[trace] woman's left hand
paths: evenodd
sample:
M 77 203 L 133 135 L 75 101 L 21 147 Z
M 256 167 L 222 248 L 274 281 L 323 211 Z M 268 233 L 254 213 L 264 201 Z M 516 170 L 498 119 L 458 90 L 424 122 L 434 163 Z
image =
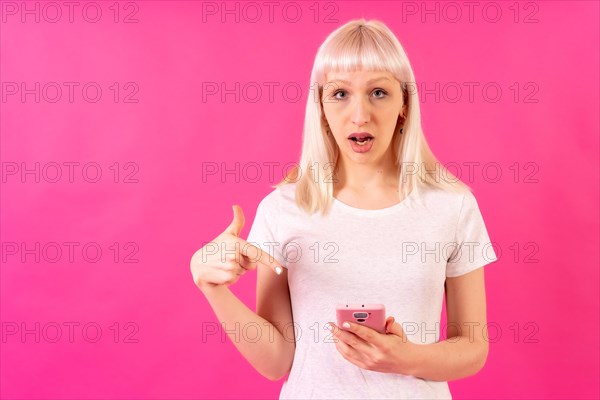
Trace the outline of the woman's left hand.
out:
M 416 345 L 408 340 L 400 324 L 396 323 L 393 317 L 387 317 L 385 327 L 387 333 L 381 333 L 371 328 L 355 323 L 349 322 L 350 328 L 340 329 L 336 324 L 329 322 L 333 334 L 337 340 L 335 344 L 340 354 L 347 360 L 361 368 L 380 372 L 410 375 L 412 358 Z

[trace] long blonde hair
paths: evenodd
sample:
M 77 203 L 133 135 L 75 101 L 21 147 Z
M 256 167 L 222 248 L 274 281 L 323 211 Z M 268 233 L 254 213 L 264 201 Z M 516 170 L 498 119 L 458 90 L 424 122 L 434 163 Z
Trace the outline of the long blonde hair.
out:
M 457 192 L 462 192 L 471 189 L 444 167 L 433 154 L 425 138 L 421 124 L 419 101 L 416 82 L 409 60 L 401 44 L 389 28 L 380 21 L 361 18 L 346 23 L 331 33 L 319 48 L 314 63 L 310 80 L 313 95 L 308 96 L 304 123 L 302 149 L 300 162 L 287 173 L 285 177 L 271 188 L 276 188 L 285 184 L 296 183 L 295 201 L 300 208 L 311 214 L 317 211 L 325 214 L 329 211 L 333 197 L 333 181 L 331 177 L 337 163 L 339 148 L 332 135 L 326 135 L 327 123 L 324 116 L 321 98 L 327 71 L 354 71 L 359 69 L 390 72 L 400 82 L 407 108 L 407 115 L 400 134 L 400 123 L 396 126 L 391 144 L 393 148 L 400 174 L 399 181 L 400 198 L 406 198 L 409 194 L 418 199 L 422 190 L 428 187 Z M 436 174 L 444 173 L 446 178 L 438 179 Z

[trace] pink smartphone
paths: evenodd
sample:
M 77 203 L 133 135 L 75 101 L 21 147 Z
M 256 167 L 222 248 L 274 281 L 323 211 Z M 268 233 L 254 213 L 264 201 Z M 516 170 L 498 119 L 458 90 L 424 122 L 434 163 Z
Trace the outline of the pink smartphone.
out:
M 371 328 L 381 333 L 385 333 L 385 322 L 386 318 L 385 313 L 385 306 L 382 304 L 336 304 L 336 313 L 337 323 L 340 329 L 345 329 L 341 324 L 345 321 L 357 323 Z

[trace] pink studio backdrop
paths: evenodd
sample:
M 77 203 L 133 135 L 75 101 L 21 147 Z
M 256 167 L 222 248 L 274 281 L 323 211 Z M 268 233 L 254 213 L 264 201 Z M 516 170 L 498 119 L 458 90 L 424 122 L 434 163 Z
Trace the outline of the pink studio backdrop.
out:
M 357 17 L 381 19 L 396 33 L 410 57 L 421 92 L 423 127 L 435 154 L 473 187 L 500 260 L 486 268 L 488 318 L 492 340 L 486 367 L 475 377 L 449 383 L 455 398 L 599 398 L 598 284 L 599 14 L 599 2 L 479 2 L 471 12 L 463 3 L 417 2 L 277 2 L 271 16 L 265 2 L 78 2 L 73 10 L 62 2 L 1 2 L 0 56 L 1 104 L 1 310 L 0 394 L 3 399 L 99 399 L 277 398 L 283 381 L 271 382 L 257 373 L 228 340 L 212 332 L 218 322 L 204 297 L 193 284 L 189 268 L 191 254 L 222 231 L 232 221 L 232 203 L 242 205 L 247 221 L 241 235 L 246 238 L 258 203 L 282 175 L 285 164 L 298 161 L 309 75 L 318 45 L 339 25 Z M 254 310 L 256 274 L 251 272 L 231 289 Z

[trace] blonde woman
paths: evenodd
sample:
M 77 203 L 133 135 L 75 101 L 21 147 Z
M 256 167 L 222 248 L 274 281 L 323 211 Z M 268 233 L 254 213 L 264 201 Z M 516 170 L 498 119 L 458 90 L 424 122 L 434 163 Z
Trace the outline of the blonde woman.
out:
M 483 366 L 487 358 L 486 306 L 483 265 L 496 260 L 478 204 L 470 189 L 443 167 L 430 150 L 421 127 L 418 95 L 412 68 L 400 42 L 382 22 L 362 19 L 348 22 L 330 34 L 318 50 L 311 75 L 313 93 L 307 103 L 300 163 L 260 201 L 247 241 L 239 237 L 245 219 L 239 206 L 233 206 L 234 218 L 229 227 L 210 244 L 197 251 L 191 260 L 192 277 L 231 336 L 237 323 L 263 327 L 259 338 L 249 341 L 230 338 L 243 356 L 266 378 L 277 381 L 289 373 L 280 393 L 280 399 L 451 398 L 447 382 L 476 374 Z M 382 303 L 388 312 L 384 334 L 352 321 L 347 329 L 336 325 L 334 307 L 338 304 Z M 227 288 L 250 269 L 257 269 L 256 313 L 249 309 Z M 446 297 L 447 325 L 439 326 L 444 292 Z M 441 327 L 447 338 L 440 341 Z

